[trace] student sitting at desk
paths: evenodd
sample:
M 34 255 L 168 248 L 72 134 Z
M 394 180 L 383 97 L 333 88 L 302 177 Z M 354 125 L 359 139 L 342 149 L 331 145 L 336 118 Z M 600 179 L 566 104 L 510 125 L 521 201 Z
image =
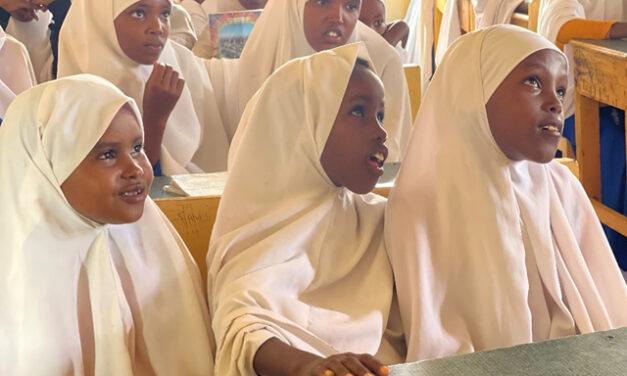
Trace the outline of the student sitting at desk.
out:
M 544 0 L 539 15 L 538 32 L 557 44 L 568 56 L 571 67 L 569 71 L 569 87 L 565 100 L 565 111 L 566 119 L 564 135 L 576 150 L 575 127 L 575 97 L 574 62 L 572 48 L 566 44 L 572 39 L 592 39 L 623 38 L 627 37 L 627 7 L 622 0 Z M 601 154 L 602 202 L 609 207 L 627 216 L 627 195 L 625 155 L 625 111 L 605 106 L 599 112 Z M 603 227 L 621 268 L 627 272 L 627 237 L 607 227 Z
M 360 11 L 361 0 L 270 0 L 254 27 L 241 55 L 238 80 L 239 88 L 239 109 L 241 114 L 248 101 L 270 75 L 283 64 L 291 59 L 310 55 L 316 52 L 340 46 L 350 42 L 363 41 L 374 64 L 373 68 L 381 78 L 385 86 L 386 110 L 385 128 L 388 134 L 389 162 L 399 162 L 411 129 L 411 112 L 408 89 L 400 58 L 391 45 L 376 32 L 358 20 Z
M 60 37 L 59 76 L 81 73 L 96 74 L 109 80 L 137 102 L 141 109 L 146 130 L 146 152 L 153 166 L 159 166 L 164 175 L 180 173 L 225 171 L 229 143 L 216 100 L 216 96 L 204 62 L 185 47 L 168 40 L 171 4 L 169 0 L 74 0 L 68 14 Z
M 214 344 L 198 269 L 175 230 L 147 195 L 152 179 L 152 169 L 143 151 L 143 131 L 139 111 L 133 100 L 105 80 L 94 76 L 80 75 L 49 82 L 22 93 L 12 104 L 0 129 L 0 321 L 0 370 L 3 375 L 212 375 Z
M 390 371 L 382 365 L 401 361 L 390 336 L 384 336 L 393 298 L 393 279 L 383 242 L 383 214 L 385 199 L 370 192 L 382 173 L 387 151 L 385 145 L 383 86 L 367 61 L 356 58 L 366 52 L 360 44 L 352 44 L 288 62 L 271 76 L 251 100 L 245 111 L 229 156 L 229 174 L 212 235 L 208 256 L 208 296 L 217 340 L 216 375 L 347 375 L 387 375 Z
M 386 23 L 386 6 L 384 0 L 363 0 L 360 12 L 359 20 L 374 30 L 386 39 L 396 49 L 404 63 L 408 62 L 408 55 L 405 49 L 409 33 L 409 26 L 402 20 L 398 20 Z
M 401 314 L 408 345 L 408 361 L 442 357 L 627 326 L 627 289 L 590 201 L 578 180 L 567 168 L 552 160 L 560 138 L 563 122 L 563 102 L 567 86 L 567 58 L 552 43 L 537 34 L 516 26 L 500 25 L 480 30 L 461 37 L 453 44 L 436 72 L 421 106 L 407 154 L 389 198 L 385 221 L 385 238 L 395 275 Z

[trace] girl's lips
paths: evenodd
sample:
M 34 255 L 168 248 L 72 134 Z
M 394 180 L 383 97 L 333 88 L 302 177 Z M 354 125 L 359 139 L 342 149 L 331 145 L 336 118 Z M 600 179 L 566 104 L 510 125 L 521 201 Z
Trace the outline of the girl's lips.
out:
M 145 186 L 136 186 L 131 188 L 123 190 L 123 191 L 117 195 L 125 202 L 129 204 L 135 204 L 144 202 L 147 196 L 147 191 Z

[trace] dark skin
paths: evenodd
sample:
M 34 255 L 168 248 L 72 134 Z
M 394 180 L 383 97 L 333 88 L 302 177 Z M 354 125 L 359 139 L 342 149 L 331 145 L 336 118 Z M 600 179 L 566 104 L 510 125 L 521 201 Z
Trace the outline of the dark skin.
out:
M 121 48 L 129 58 L 139 64 L 148 65 L 153 65 L 153 70 L 145 85 L 143 100 L 143 119 L 145 130 L 145 150 L 153 167 L 160 158 L 161 145 L 165 128 L 170 115 L 181 95 L 185 84 L 184 80 L 179 77 L 179 73 L 169 66 L 157 63 L 168 37 L 170 25 L 169 20 L 171 8 L 170 0 L 140 0 L 122 11 L 114 21 L 117 37 Z
M 141 126 L 130 106 L 125 105 L 118 112 L 103 135 L 85 158 L 79 165 L 60 186 L 70 205 L 83 216 L 102 224 L 109 223 L 113 224 L 130 223 L 137 221 L 143 213 L 144 203 L 153 179 L 152 169 L 143 150 L 142 133 Z
M 549 163 L 555 155 L 563 127 L 564 116 L 562 108 L 567 85 L 567 64 L 565 58 L 555 51 L 546 49 L 534 53 L 517 65 L 498 87 L 486 105 L 487 116 L 492 134 L 498 146 L 509 159 L 515 161 L 527 160 L 539 163 Z
M 359 16 L 361 4 L 361 0 L 308 0 L 305 4 L 303 16 L 303 27 L 306 38 L 311 47 L 318 52 L 330 49 L 346 44 L 348 39 L 355 29 Z
M 402 42 L 402 47 L 406 46 L 407 41 L 410 31 L 408 26 L 404 21 L 399 20 L 388 23 L 386 23 L 386 10 L 384 2 L 381 0 L 363 0 L 359 20 L 377 32 L 393 46 L 395 46 L 400 42 Z
M 379 152 L 384 160 L 387 155 L 387 150 L 384 145 L 386 134 L 382 127 L 384 106 L 383 101 L 383 84 L 369 68 L 357 65 L 351 77 L 335 121 L 324 148 L 320 161 L 326 173 L 336 186 L 343 186 L 356 193 L 367 193 L 373 189 L 382 170 L 368 158 L 373 154 Z M 360 376 L 389 375 L 389 369 L 371 355 L 365 354 L 342 353 L 324 358 L 295 348 L 276 338 L 272 338 L 261 345 L 255 356 L 253 365 L 257 374 L 265 376 L 285 376 L 289 375 L 306 376 L 342 376 L 347 375 Z

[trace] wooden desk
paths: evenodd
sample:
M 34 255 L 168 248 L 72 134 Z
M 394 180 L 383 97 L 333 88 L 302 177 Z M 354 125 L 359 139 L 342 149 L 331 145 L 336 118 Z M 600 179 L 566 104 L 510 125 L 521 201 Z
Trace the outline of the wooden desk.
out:
M 212 196 L 183 197 L 163 191 L 164 186 L 169 184 L 171 180 L 169 177 L 156 177 L 151 188 L 150 196 L 169 219 L 185 243 L 200 269 L 204 281 L 207 273 L 206 256 L 211 234 L 220 202 L 221 194 Z M 394 164 L 386 164 L 384 174 L 379 181 L 373 192 L 383 196 L 387 197 L 401 165 L 395 162 Z
M 591 200 L 602 223 L 627 236 L 627 217 L 609 208 L 601 203 L 600 139 L 599 114 L 599 107 L 602 103 L 623 109 L 627 109 L 627 40 L 614 40 L 580 41 L 575 40 L 570 43 L 574 50 L 576 90 L 576 109 L 575 113 L 576 125 L 577 158 L 580 171 L 580 180 Z
M 543 375 L 550 376 L 575 375 L 622 376 L 627 374 L 627 327 L 610 331 L 593 333 L 514 347 L 414 363 L 391 366 L 391 376 L 456 376 L 460 375 L 471 376 L 502 376 Z

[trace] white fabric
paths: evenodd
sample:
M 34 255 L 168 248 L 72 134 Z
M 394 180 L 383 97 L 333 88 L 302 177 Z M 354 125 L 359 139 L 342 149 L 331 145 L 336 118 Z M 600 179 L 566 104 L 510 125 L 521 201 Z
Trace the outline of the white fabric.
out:
M 375 354 L 379 348 L 390 310 L 393 285 L 391 270 L 383 244 L 383 214 L 385 199 L 373 194 L 357 195 L 342 187 L 336 187 L 327 176 L 319 160 L 340 105 L 360 46 L 351 44 L 290 62 L 275 72 L 265 83 L 246 108 L 229 156 L 229 174 L 213 231 L 207 260 L 209 301 L 216 335 L 216 375 L 254 375 L 252 360 L 259 346 L 269 338 L 276 337 L 294 347 L 323 356 L 348 351 Z
M 291 59 L 311 55 L 315 52 L 306 39 L 303 27 L 303 16 L 306 0 L 270 0 L 256 23 L 240 57 L 239 92 L 239 109 L 241 113 L 249 100 L 267 78 L 280 66 Z M 386 108 L 384 126 L 388 134 L 389 162 L 396 162 L 400 160 L 411 129 L 411 106 L 409 100 L 409 95 L 400 57 L 391 45 L 376 32 L 358 20 L 354 33 L 350 37 L 348 42 L 360 41 L 364 42 L 372 59 L 375 70 L 384 83 Z
M 624 5 L 622 0 L 543 0 L 539 13 L 538 24 L 538 33 L 544 36 L 551 41 L 555 42 L 562 26 L 572 19 L 584 19 L 606 21 L 616 20 L 617 21 L 624 21 L 623 10 Z M 569 72 L 569 88 L 566 96 L 565 107 L 566 116 L 569 117 L 574 114 L 575 110 L 574 95 L 575 88 L 574 75 L 572 68 Z M 574 68 L 574 60 L 572 48 L 568 44 L 565 48 L 565 52 L 569 60 L 570 66 Z
M 516 8 L 526 0 L 473 0 L 473 5 L 475 12 L 475 24 L 477 29 L 499 24 L 509 24 Z
M 171 25 L 169 36 L 169 39 L 174 41 L 186 47 L 191 50 L 196 43 L 197 39 L 196 33 L 193 25 L 193 21 L 190 15 L 185 8 L 178 4 L 172 4 L 172 8 L 170 21 Z
M 421 92 L 424 93 L 432 77 L 434 66 L 433 67 L 434 29 L 434 21 L 433 17 L 434 7 L 434 0 L 412 0 L 409 6 L 405 20 L 411 29 L 408 37 L 407 48 L 410 56 L 409 63 L 414 64 L 419 64 L 421 68 Z
M 58 80 L 36 87 L 15 98 L 0 129 L 0 236 L 2 243 L 0 256 L 0 375 L 76 375 L 212 375 L 214 345 L 198 269 L 175 230 L 151 200 L 147 199 L 143 216 L 138 222 L 124 225 L 100 225 L 81 216 L 67 203 L 60 186 L 91 150 L 122 106 L 129 102 L 141 123 L 135 103 L 111 84 L 98 77 L 82 75 Z
M 32 63 L 36 78 L 39 83 L 48 81 L 52 79 L 52 67 L 53 57 L 50 42 L 50 36 L 49 25 L 52 20 L 52 14 L 48 11 L 38 13 L 39 20 L 32 20 L 29 22 L 23 22 L 19 21 L 13 17 L 10 18 L 7 27 L 7 33 L 14 37 L 24 45 L 28 51 Z
M 537 34 L 516 26 L 500 25 L 480 30 L 462 37 L 452 45 L 437 71 L 423 100 L 404 162 L 389 198 L 385 221 L 385 240 L 392 263 L 408 347 L 407 361 L 440 357 L 515 345 L 532 341 L 613 328 L 627 325 L 627 289 L 595 213 L 581 185 L 567 168 L 555 162 L 541 164 L 525 161 L 513 162 L 503 154 L 492 137 L 485 108 L 487 101 L 515 66 L 535 51 L 549 48 L 558 51 L 554 45 Z
M 212 86 L 203 60 L 196 57 L 190 50 L 170 40 L 165 45 L 158 62 L 172 66 L 185 81 L 185 88 L 169 118 L 165 129 L 161 151 L 161 165 L 163 173 L 167 175 L 202 171 L 209 172 L 225 170 L 229 144 L 216 102 Z M 118 43 L 113 20 L 135 0 L 74 0 L 62 28 L 59 43 L 59 77 L 80 73 L 96 74 L 109 80 L 130 96 L 142 107 L 144 88 L 152 70 L 152 65 L 140 65 L 129 58 L 122 50 Z
M 16 95 L 35 85 L 36 83 L 32 65 L 27 50 L 20 42 L 8 35 L 0 27 L 0 118 L 3 118 L 8 106 Z

